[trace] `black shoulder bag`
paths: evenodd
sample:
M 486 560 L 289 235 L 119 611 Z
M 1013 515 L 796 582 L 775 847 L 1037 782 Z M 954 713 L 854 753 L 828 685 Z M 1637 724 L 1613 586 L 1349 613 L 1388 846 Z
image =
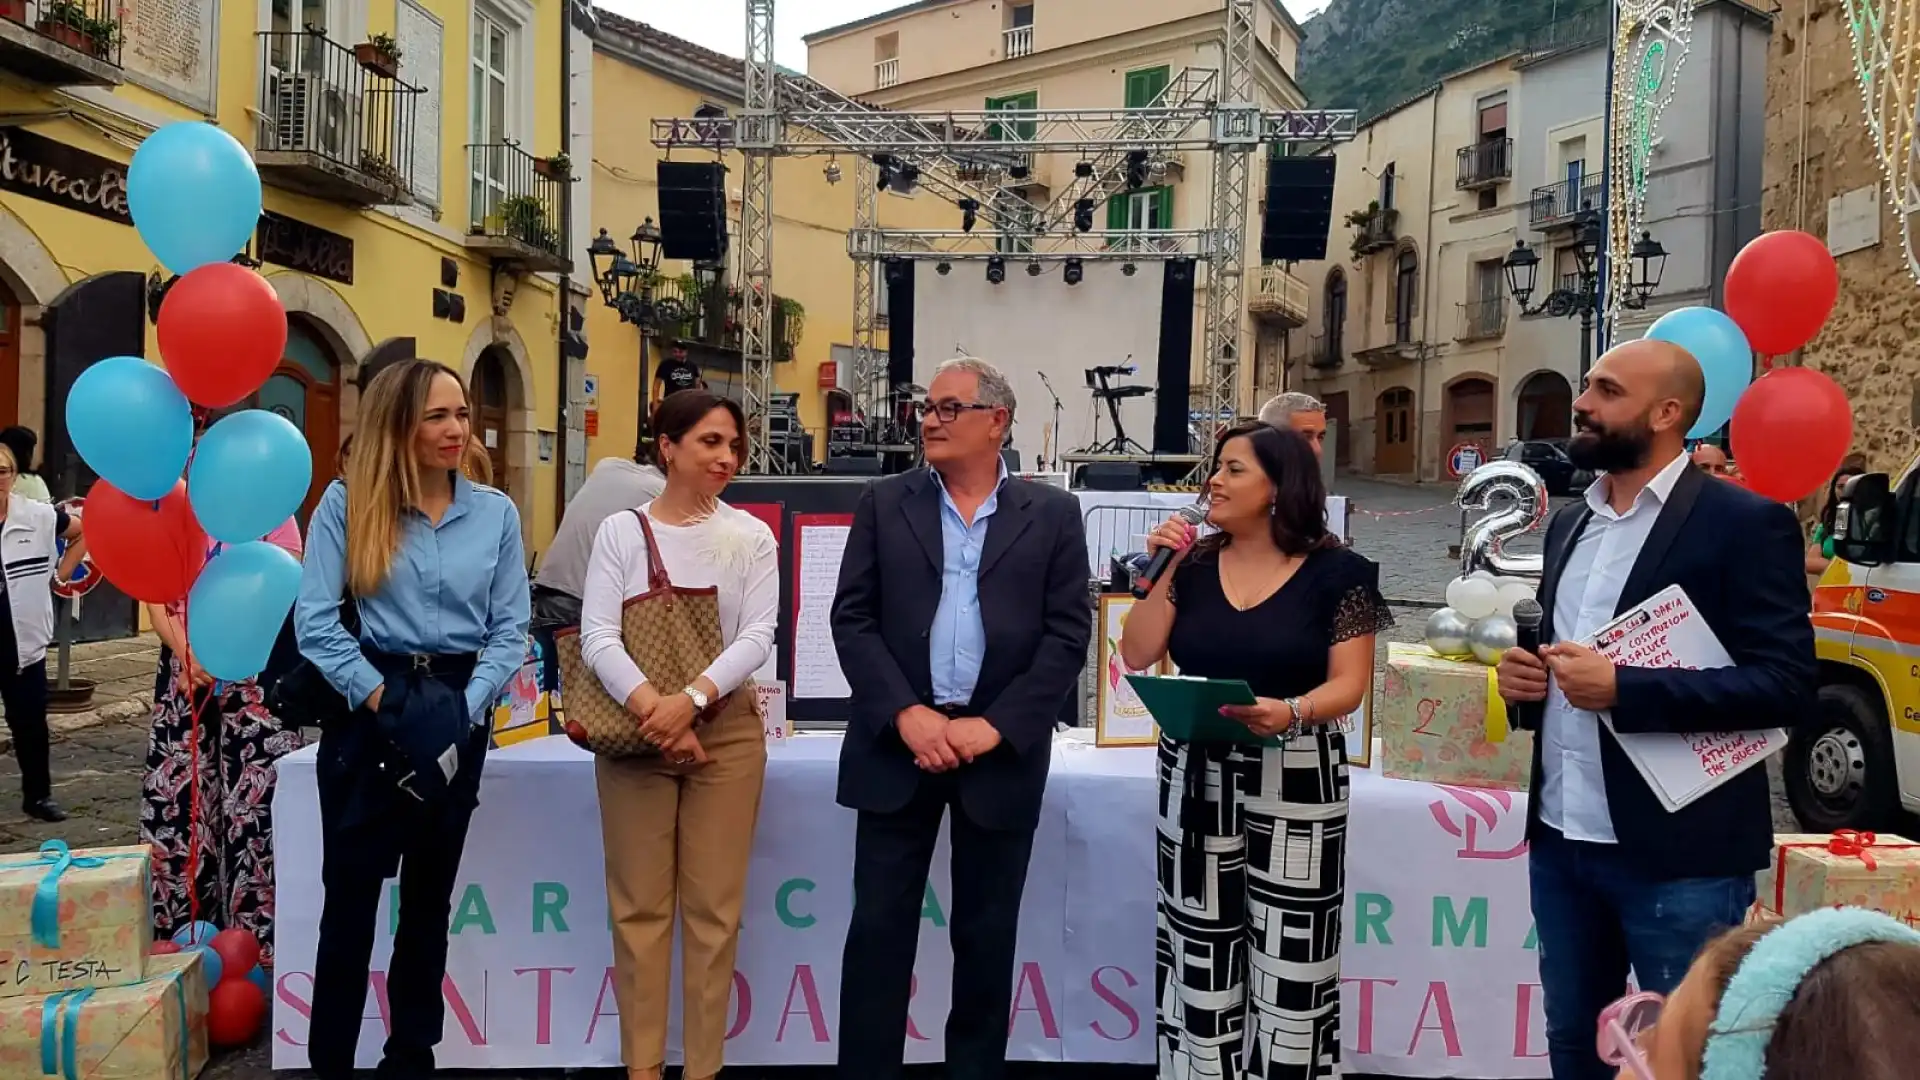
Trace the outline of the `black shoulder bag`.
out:
M 287 727 L 323 730 L 348 718 L 354 710 L 347 700 L 299 650 L 293 615 L 290 611 L 277 637 L 266 667 L 259 677 L 268 709 Z M 359 607 L 352 599 L 349 586 L 343 586 L 340 604 L 340 621 L 347 633 L 358 642 L 360 627 Z

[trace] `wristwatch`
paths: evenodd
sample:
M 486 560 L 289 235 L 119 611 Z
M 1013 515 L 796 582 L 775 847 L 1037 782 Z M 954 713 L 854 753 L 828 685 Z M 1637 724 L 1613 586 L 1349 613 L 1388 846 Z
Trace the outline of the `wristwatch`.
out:
M 696 686 L 689 685 L 682 692 L 688 696 L 694 705 L 696 712 L 701 712 L 708 708 L 710 701 L 707 695 Z

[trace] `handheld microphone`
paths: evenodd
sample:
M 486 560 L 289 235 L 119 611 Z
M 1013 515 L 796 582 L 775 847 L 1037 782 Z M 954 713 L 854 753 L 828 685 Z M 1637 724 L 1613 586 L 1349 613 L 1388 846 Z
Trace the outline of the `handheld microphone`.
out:
M 1541 645 L 1540 634 L 1544 616 L 1542 605 L 1529 597 L 1516 602 L 1513 607 L 1512 616 L 1517 629 L 1516 642 L 1517 647 L 1537 656 Z M 1508 709 L 1512 727 L 1520 730 L 1539 731 L 1544 718 L 1544 702 L 1509 703 Z
M 1177 553 L 1173 548 L 1161 548 L 1156 550 L 1148 564 L 1135 579 L 1131 591 L 1135 599 L 1145 599 L 1159 579 L 1166 571 Z M 1205 502 L 1201 501 L 1178 510 L 1177 515 L 1190 524 L 1197 526 L 1205 522 L 1207 510 Z

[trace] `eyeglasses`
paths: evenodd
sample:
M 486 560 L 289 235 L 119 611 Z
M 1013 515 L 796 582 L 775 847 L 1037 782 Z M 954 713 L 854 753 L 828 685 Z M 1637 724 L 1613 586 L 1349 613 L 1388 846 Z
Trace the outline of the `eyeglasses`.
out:
M 1599 1018 L 1596 1035 L 1598 1056 L 1606 1064 L 1617 1069 L 1626 1069 L 1639 1080 L 1657 1080 L 1639 1044 L 1639 1037 L 1655 1026 L 1664 1005 L 1664 998 L 1657 993 L 1639 992 L 1623 997 L 1603 1010 Z
M 993 411 L 997 406 L 979 403 L 969 403 L 947 400 L 936 403 L 931 401 L 923 401 L 915 403 L 914 408 L 916 413 L 923 418 L 930 414 L 936 414 L 943 423 L 952 423 L 957 421 L 964 411 Z
M 0 479 L 11 477 L 16 475 L 16 470 L 10 467 L 0 466 Z

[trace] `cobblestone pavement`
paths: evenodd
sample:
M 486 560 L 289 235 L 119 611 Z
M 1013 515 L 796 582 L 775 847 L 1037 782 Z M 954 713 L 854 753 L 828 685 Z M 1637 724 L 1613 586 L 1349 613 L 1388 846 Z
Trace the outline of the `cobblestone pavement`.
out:
M 157 644 L 150 635 L 123 641 L 79 646 L 74 649 L 72 676 L 98 682 L 92 710 L 53 718 L 55 796 L 73 815 L 63 826 L 42 825 L 19 813 L 19 778 L 10 765 L 0 765 L 0 852 L 28 851 L 50 838 L 63 838 L 75 846 L 137 843 L 140 782 L 144 766 Z M 1399 619 L 1386 640 L 1417 642 L 1430 609 L 1440 603 L 1445 584 L 1457 573 L 1457 560 L 1447 558 L 1447 548 L 1459 538 L 1459 515 L 1451 505 L 1452 485 L 1393 485 L 1343 476 L 1334 489 L 1352 498 L 1358 511 L 1351 528 L 1356 548 L 1381 564 L 1382 587 Z M 222 1054 L 204 1075 L 209 1080 L 269 1080 L 269 1049 L 264 1039 L 252 1049 Z M 1013 1075 L 1021 1080 L 1147 1080 L 1151 1068 L 1020 1066 Z M 746 1080 L 764 1075 L 775 1080 L 813 1080 L 829 1076 L 830 1070 L 796 1069 L 730 1069 L 727 1075 Z M 475 1074 L 489 1080 L 545 1080 L 570 1074 L 610 1080 L 616 1071 Z M 1775 819 L 1778 830 L 1793 830 L 1775 772 Z M 1537 538 L 1513 545 L 1519 551 L 1537 550 Z M 913 1074 L 931 1080 L 941 1071 L 931 1067 Z

